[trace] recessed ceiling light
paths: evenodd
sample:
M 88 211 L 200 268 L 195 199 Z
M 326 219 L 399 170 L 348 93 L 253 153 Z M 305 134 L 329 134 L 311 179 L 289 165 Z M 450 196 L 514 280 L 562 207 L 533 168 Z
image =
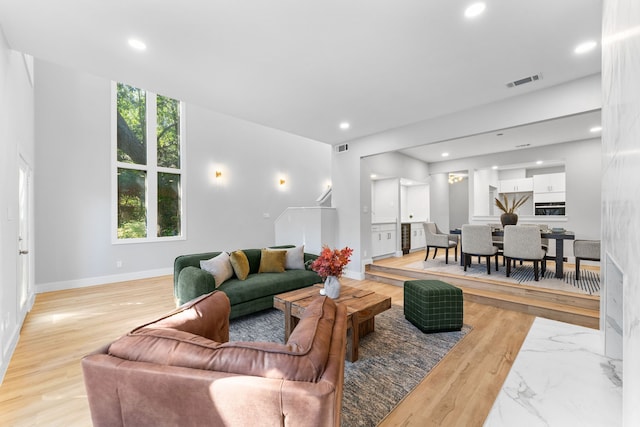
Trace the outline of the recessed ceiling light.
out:
M 592 133 L 600 132 L 602 129 L 602 127 L 600 126 L 595 126 L 591 128 L 590 131 Z
M 346 122 L 341 122 L 339 126 L 341 130 L 346 130 L 350 128 L 350 123 Z
M 448 157 L 449 155 L 449 153 L 447 152 L 445 152 L 440 155 L 443 157 Z
M 478 2 L 473 4 L 466 8 L 464 13 L 465 17 L 470 18 L 474 18 L 478 16 L 483 13 L 486 7 L 486 4 L 482 2 Z
M 499 166 L 496 165 L 492 166 L 493 171 L 494 170 L 497 170 L 499 168 L 497 167 Z
M 133 39 L 131 39 L 128 40 L 128 44 L 133 48 L 137 50 L 145 50 L 146 48 L 146 44 L 140 40 L 131 38 Z
M 596 41 L 590 40 L 591 41 L 587 41 L 580 44 L 574 49 L 574 53 L 579 54 L 580 54 L 586 53 L 592 50 L 597 46 L 597 42 Z
M 370 178 L 375 178 L 378 176 L 376 174 L 372 174 L 371 173 Z
M 543 161 L 539 160 L 535 162 L 537 163 L 535 164 L 539 165 L 543 164 Z

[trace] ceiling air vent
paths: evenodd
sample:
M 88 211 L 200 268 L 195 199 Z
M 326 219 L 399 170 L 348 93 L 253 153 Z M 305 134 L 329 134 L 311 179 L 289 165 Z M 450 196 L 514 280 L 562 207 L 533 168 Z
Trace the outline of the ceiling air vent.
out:
M 335 151 L 339 153 L 343 152 L 348 151 L 348 144 L 341 144 L 336 146 L 335 147 Z
M 506 86 L 509 88 L 511 88 L 525 84 L 540 80 L 542 79 L 542 73 L 539 73 L 534 75 L 519 79 L 512 82 L 507 83 Z

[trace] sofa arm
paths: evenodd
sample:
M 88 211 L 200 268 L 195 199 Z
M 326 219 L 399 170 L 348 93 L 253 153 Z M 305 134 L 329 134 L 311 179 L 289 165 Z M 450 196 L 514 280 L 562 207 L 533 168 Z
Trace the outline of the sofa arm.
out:
M 198 297 L 204 294 L 207 294 L 215 290 L 215 279 L 211 274 L 197 267 L 189 266 L 183 268 L 178 275 L 175 291 L 175 296 L 177 300 L 177 305 L 181 305 Z

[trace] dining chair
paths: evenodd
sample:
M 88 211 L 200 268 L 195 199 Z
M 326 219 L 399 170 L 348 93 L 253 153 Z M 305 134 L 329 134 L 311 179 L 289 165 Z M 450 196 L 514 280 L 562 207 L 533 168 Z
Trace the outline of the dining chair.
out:
M 433 258 L 436 257 L 438 248 L 445 248 L 445 263 L 448 264 L 449 249 L 454 248 L 456 262 L 457 260 L 457 256 L 458 236 L 446 234 L 441 232 L 435 223 L 425 223 L 423 225 L 425 233 L 426 252 L 425 261 L 428 259 L 430 249 L 434 247 L 434 253 Z
M 534 268 L 534 275 L 535 281 L 539 281 L 539 263 L 542 263 L 542 274 L 546 273 L 546 252 L 542 247 L 540 231 L 538 227 L 511 225 L 507 225 L 504 230 L 504 256 L 506 260 L 506 276 L 510 277 L 512 260 L 529 261 L 533 262 Z
M 584 240 L 580 239 L 578 240 L 574 240 L 573 245 L 573 250 L 575 258 L 575 279 L 578 280 L 580 279 L 579 273 L 581 260 L 600 261 L 600 240 Z
M 466 224 L 462 226 L 461 237 L 461 256 L 464 266 L 464 271 L 467 271 L 467 268 L 471 263 L 472 256 L 486 257 L 487 270 L 487 274 L 491 274 L 490 259 L 493 255 L 495 258 L 495 268 L 498 272 L 498 247 L 494 246 L 491 226 L 487 225 L 474 225 Z

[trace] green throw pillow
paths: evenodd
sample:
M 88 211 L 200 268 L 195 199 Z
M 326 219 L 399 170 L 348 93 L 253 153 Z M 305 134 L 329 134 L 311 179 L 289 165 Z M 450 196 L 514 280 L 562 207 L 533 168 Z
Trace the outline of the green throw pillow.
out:
M 233 268 L 234 272 L 236 276 L 239 280 L 245 280 L 249 274 L 250 268 L 247 256 L 243 251 L 238 250 L 231 253 L 230 258 L 231 264 Z
M 276 250 L 277 251 L 272 250 L 262 249 L 261 254 L 261 258 L 260 262 L 259 273 L 274 272 L 284 272 L 285 270 L 286 251 Z

